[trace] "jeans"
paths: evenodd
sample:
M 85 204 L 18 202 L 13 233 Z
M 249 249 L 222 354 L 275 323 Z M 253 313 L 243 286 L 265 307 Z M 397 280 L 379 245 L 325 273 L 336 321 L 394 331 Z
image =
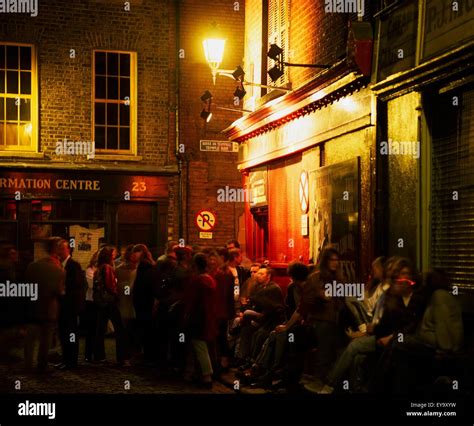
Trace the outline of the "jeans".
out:
M 351 368 L 357 355 L 375 352 L 376 348 L 376 336 L 362 336 L 351 341 L 339 358 L 328 376 L 328 382 L 335 387 L 343 380 L 344 376 Z
M 96 360 L 105 359 L 105 346 L 104 341 L 107 324 L 109 318 L 113 325 L 116 341 L 116 354 L 117 362 L 122 363 L 125 359 L 125 346 L 124 329 L 119 310 L 117 304 L 109 304 L 104 307 L 99 307 L 98 311 L 98 315 L 96 339 Z

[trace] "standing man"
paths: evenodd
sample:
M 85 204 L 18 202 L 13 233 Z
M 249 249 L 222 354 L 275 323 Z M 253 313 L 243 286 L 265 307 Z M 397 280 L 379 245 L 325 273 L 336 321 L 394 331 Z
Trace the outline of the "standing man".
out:
M 60 299 L 59 318 L 59 334 L 62 350 L 62 363 L 57 366 L 60 370 L 76 368 L 78 363 L 79 343 L 79 316 L 84 307 L 85 291 L 87 287 L 87 283 L 84 272 L 79 263 L 72 259 L 71 254 L 71 250 L 68 242 L 62 239 L 58 246 L 58 254 L 65 272 L 65 295 Z
M 49 240 L 47 249 L 50 256 L 41 259 L 30 264 L 26 271 L 26 281 L 38 285 L 38 298 L 31 308 L 31 321 L 28 326 L 25 347 L 25 362 L 27 370 L 33 368 L 33 359 L 35 348 L 39 341 L 39 348 L 37 358 L 38 363 L 37 366 L 39 371 L 42 372 L 47 369 L 47 358 L 51 343 L 53 333 L 57 325 L 58 317 L 58 310 L 59 298 L 64 295 L 65 272 L 61 265 L 59 254 L 59 246 L 62 239 L 57 237 Z
M 247 279 L 251 277 L 249 271 L 241 266 L 242 261 L 242 257 L 241 250 L 237 248 L 229 249 L 229 255 L 228 270 L 232 273 L 234 281 L 234 297 L 236 313 L 240 307 L 240 298 L 241 288 Z

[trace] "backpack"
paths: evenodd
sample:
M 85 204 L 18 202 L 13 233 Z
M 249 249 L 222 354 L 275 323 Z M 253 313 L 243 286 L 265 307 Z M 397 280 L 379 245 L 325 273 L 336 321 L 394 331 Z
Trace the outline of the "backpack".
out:
M 107 288 L 105 284 L 105 268 L 101 268 L 94 273 L 93 284 L 93 299 L 96 304 L 100 307 L 105 307 L 112 304 L 116 301 L 116 296 L 110 292 Z

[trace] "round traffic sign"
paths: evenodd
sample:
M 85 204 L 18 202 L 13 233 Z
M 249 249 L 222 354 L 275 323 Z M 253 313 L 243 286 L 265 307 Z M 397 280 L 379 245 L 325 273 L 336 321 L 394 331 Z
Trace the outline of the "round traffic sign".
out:
M 208 210 L 202 210 L 196 215 L 195 222 L 197 227 L 202 231 L 209 231 L 213 230 L 216 224 L 216 217 L 214 213 L 213 213 Z

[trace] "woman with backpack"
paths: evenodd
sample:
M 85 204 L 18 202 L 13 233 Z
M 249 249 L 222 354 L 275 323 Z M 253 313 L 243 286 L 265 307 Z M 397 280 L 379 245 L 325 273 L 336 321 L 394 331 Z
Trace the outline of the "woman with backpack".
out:
M 98 256 L 97 269 L 94 275 L 94 301 L 97 306 L 98 312 L 96 340 L 96 354 L 95 359 L 101 361 L 105 361 L 105 349 L 104 340 L 108 321 L 109 319 L 112 323 L 116 340 L 116 356 L 118 365 L 123 365 L 125 356 L 124 337 L 124 330 L 118 304 L 117 280 L 114 269 L 114 248 L 110 246 L 105 246 L 99 252 Z

